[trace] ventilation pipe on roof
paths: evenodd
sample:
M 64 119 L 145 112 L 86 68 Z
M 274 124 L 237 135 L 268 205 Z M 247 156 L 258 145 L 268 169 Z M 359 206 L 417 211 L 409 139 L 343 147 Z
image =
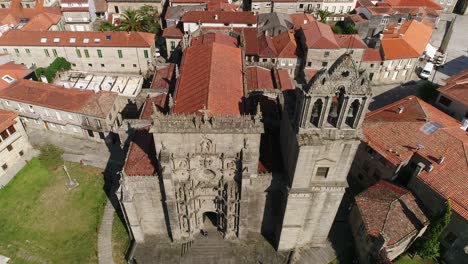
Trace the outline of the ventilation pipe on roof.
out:
M 441 156 L 437 161 L 438 164 L 442 164 L 445 160 L 446 159 L 445 156 Z
M 308 20 L 304 19 L 303 24 L 307 24 L 308 22 Z
M 403 38 L 404 34 L 399 34 L 399 38 Z
M 462 126 L 461 129 L 465 131 L 467 131 L 468 129 L 468 119 L 464 118 L 462 122 Z
M 404 106 L 400 106 L 399 108 L 398 106 L 398 114 L 402 114 L 405 108 Z
M 215 21 L 216 20 L 218 20 L 218 15 L 216 13 L 214 16 Z

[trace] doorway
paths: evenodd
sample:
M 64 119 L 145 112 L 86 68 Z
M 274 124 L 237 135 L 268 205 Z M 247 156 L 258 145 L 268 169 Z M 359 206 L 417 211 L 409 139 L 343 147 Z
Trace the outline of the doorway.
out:
M 217 213 L 213 212 L 206 212 L 204 213 L 203 214 L 203 224 L 205 228 L 217 228 L 218 224 L 218 217 Z

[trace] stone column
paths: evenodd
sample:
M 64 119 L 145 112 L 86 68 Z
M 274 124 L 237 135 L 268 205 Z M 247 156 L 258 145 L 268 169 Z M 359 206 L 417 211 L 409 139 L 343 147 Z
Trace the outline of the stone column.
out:
M 319 122 L 319 127 L 323 127 L 323 123 L 326 122 L 327 122 L 328 116 L 330 110 L 332 99 L 332 97 L 328 96 L 324 98 L 324 110 L 323 115 L 321 115 Z
M 346 120 L 346 114 L 349 107 L 349 96 L 346 96 L 344 99 L 342 106 L 342 107 L 339 114 L 336 127 L 338 128 L 342 128 L 343 122 L 343 120 Z

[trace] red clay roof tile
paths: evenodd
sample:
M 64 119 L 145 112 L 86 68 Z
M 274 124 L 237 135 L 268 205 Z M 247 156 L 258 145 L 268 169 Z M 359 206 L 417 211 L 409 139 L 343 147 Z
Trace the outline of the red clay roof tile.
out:
M 0 109 L 0 132 L 4 131 L 6 129 L 12 125 L 14 125 L 16 121 L 15 120 L 15 119 L 18 115 L 14 112 L 9 111 Z
M 141 119 L 148 120 L 152 120 L 151 114 L 152 115 L 153 113 L 153 105 L 157 107 L 156 108 L 159 112 L 164 113 L 165 113 L 167 98 L 167 93 L 163 93 L 154 97 L 148 98 L 145 102 L 140 118 Z
M 382 61 L 381 55 L 379 50 L 374 49 L 370 48 L 367 48 L 364 52 L 363 56 L 362 61 L 367 62 L 369 61 L 372 62 Z
M 149 132 L 149 128 L 143 128 L 141 129 L 137 129 L 130 145 L 126 161 L 124 167 L 124 173 L 128 176 L 154 176 L 156 172 L 155 169 L 157 164 L 155 147 L 153 135 Z
M 335 37 L 329 25 L 316 21 L 312 21 L 311 23 L 306 24 L 301 27 L 304 35 L 307 47 L 311 49 L 339 49 L 340 47 L 337 42 Z
M 466 106 L 468 106 L 468 70 L 465 70 L 445 80 L 446 84 L 445 86 L 438 88 L 438 91 L 445 96 L 454 100 L 458 101 L 462 103 Z
M 242 12 L 237 12 L 215 11 L 189 11 L 182 16 L 182 22 L 186 22 L 199 23 L 197 22 L 206 23 L 222 23 L 227 24 L 225 23 L 244 24 L 256 24 L 256 16 L 251 12 L 244 11 Z
M 184 34 L 180 28 L 175 25 L 172 25 L 164 29 L 163 30 L 162 36 L 166 38 L 171 38 L 182 39 Z

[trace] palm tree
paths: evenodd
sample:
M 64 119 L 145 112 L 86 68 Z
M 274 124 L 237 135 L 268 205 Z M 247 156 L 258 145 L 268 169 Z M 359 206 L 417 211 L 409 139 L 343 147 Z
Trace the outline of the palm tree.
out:
M 108 21 L 102 21 L 100 25 L 99 26 L 98 30 L 101 31 L 116 31 L 117 29 L 117 27 L 110 22 Z
M 123 11 L 122 17 L 120 20 L 119 30 L 124 31 L 141 31 L 142 29 L 142 18 L 141 13 L 136 10 L 130 9 Z
M 317 12 L 320 18 L 320 22 L 326 22 L 326 20 L 329 16 L 333 14 L 333 13 L 327 10 L 318 10 Z

